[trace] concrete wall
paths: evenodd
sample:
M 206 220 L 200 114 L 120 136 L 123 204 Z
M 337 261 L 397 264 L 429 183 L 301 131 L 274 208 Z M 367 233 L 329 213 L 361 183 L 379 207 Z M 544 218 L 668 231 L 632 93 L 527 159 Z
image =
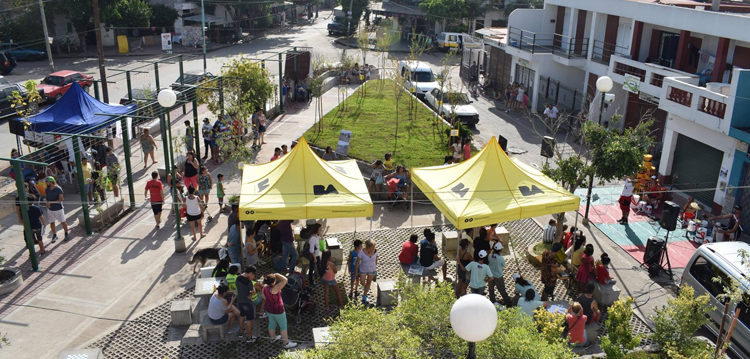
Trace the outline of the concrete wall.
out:
M 671 175 L 674 156 L 674 152 L 677 142 L 678 135 L 684 135 L 717 149 L 723 152 L 721 168 L 729 171 L 733 169 L 734 159 L 737 148 L 742 146 L 739 141 L 723 134 L 717 131 L 712 131 L 690 120 L 669 113 L 665 128 L 661 158 L 658 171 L 660 175 Z M 724 206 L 727 193 L 727 186 L 732 175 L 728 171 L 726 176 L 719 174 L 716 186 L 713 202 L 722 206 Z
M 658 24 L 667 27 L 732 39 L 750 41 L 750 32 L 744 31 L 738 31 L 738 29 L 747 29 L 750 24 L 750 18 L 742 14 L 706 11 L 637 1 L 609 0 L 545 0 L 546 6 L 553 5 L 565 6 L 580 9 L 625 17 L 652 24 Z

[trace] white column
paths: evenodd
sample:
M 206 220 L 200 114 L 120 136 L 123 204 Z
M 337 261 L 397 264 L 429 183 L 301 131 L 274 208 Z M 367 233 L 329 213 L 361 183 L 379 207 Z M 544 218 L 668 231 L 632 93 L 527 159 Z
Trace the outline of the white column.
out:
M 596 12 L 591 12 L 592 19 L 591 22 L 591 26 L 588 38 L 588 60 L 591 60 L 594 46 L 595 37 L 597 26 L 597 21 L 598 13 Z
M 587 95 L 588 85 L 590 73 L 587 69 L 585 73 L 583 84 L 581 107 L 582 112 L 585 108 L 586 101 L 587 99 Z
M 675 132 L 674 127 L 675 121 L 670 113 L 668 116 L 665 126 L 662 150 L 658 172 L 661 175 L 667 175 L 671 174 L 674 157 L 674 153 L 676 146 L 679 133 Z
M 531 95 L 531 112 L 533 113 L 537 113 L 538 95 L 539 80 L 540 76 L 539 71 L 539 66 L 537 66 L 537 68 L 534 72 L 533 93 L 529 95 Z

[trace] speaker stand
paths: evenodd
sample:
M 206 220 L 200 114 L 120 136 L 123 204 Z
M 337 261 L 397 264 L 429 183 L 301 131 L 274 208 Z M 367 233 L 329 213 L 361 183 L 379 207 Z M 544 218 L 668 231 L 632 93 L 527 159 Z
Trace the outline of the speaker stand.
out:
M 667 233 L 665 237 L 665 241 L 660 258 L 659 264 L 660 264 L 661 269 L 666 271 L 671 280 L 673 276 L 673 271 L 672 273 L 671 265 L 668 254 L 668 240 L 670 231 L 667 231 Z M 666 270 L 665 269 L 662 263 L 664 263 L 665 259 L 666 260 L 667 268 Z

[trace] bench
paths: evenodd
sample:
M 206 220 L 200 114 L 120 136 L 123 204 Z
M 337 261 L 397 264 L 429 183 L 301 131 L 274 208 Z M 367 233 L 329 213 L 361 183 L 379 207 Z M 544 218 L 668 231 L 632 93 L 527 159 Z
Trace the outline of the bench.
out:
M 173 300 L 171 304 L 170 310 L 171 318 L 171 325 L 176 326 L 190 326 L 192 323 L 192 301 L 189 299 L 184 299 L 182 300 Z
M 330 327 L 316 327 L 312 329 L 313 333 L 313 337 L 314 343 L 312 344 L 316 347 L 322 347 L 327 345 L 331 342 L 330 331 Z
M 98 359 L 103 358 L 102 350 L 97 348 L 93 349 L 78 349 L 64 350 L 59 353 L 58 359 L 77 359 L 81 358 L 90 359 Z
M 390 306 L 395 305 L 396 298 L 397 294 L 396 286 L 396 282 L 392 280 L 386 280 L 382 281 L 377 281 L 377 306 Z
M 510 250 L 509 245 L 510 236 L 508 231 L 504 226 L 500 226 L 495 228 L 495 233 L 502 244 L 503 246 L 503 250 L 501 251 L 501 255 L 505 256 L 510 254 Z
M 441 240 L 443 256 L 447 259 L 452 260 L 456 258 L 459 246 L 458 233 L 460 232 L 452 231 L 446 231 L 441 233 Z M 465 232 L 461 231 L 462 238 L 467 238 L 471 243 L 471 239 Z
M 207 308 L 206 310 L 202 310 L 200 315 L 201 319 L 200 328 L 200 337 L 204 342 L 208 342 L 210 338 L 214 336 L 218 336 L 218 340 L 223 341 L 225 338 L 226 324 L 213 324 L 208 316 L 207 312 Z
M 598 282 L 595 282 L 595 289 L 593 294 L 594 298 L 600 306 L 608 307 L 612 305 L 615 301 L 619 299 L 621 291 L 615 284 L 602 284 Z
M 343 250 L 340 242 L 337 237 L 325 237 L 326 244 L 326 248 L 331 252 L 331 258 L 334 263 L 337 267 L 340 267 L 343 260 Z
M 183 336 L 180 342 L 181 345 L 198 345 L 203 344 L 203 340 L 202 340 L 200 328 L 201 328 L 200 324 L 191 324 Z

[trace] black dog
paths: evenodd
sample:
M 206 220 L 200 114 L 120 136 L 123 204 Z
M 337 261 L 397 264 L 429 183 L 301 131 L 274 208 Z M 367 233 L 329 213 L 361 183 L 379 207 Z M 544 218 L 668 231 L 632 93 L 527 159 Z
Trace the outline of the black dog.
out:
M 206 248 L 198 250 L 193 256 L 192 259 L 187 262 L 190 264 L 194 264 L 194 274 L 199 263 L 201 267 L 205 267 L 206 262 L 209 260 L 216 260 L 218 263 L 219 257 L 219 248 Z

